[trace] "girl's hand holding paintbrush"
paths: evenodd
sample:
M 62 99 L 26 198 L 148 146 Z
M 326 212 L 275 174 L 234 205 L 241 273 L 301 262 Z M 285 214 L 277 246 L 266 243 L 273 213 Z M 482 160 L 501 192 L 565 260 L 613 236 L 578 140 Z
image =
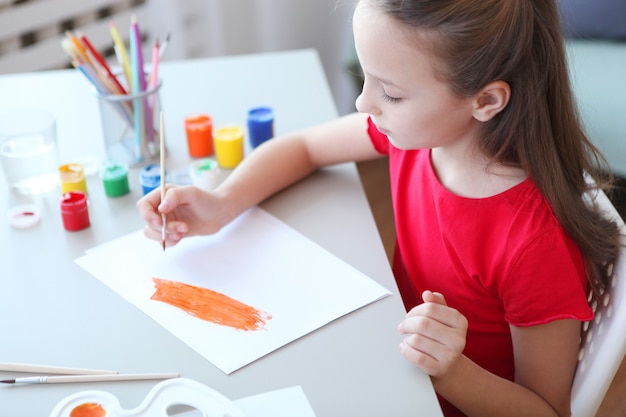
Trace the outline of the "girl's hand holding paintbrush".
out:
M 150 192 L 137 202 L 137 209 L 145 221 L 144 234 L 149 238 L 161 242 L 162 238 L 163 214 L 167 218 L 165 234 L 165 247 L 171 247 L 178 243 L 182 238 L 197 235 L 208 235 L 218 232 L 231 218 L 224 209 L 225 205 L 221 199 L 214 193 L 210 193 L 194 186 L 177 186 L 167 184 L 165 198 L 161 201 L 161 189 L 156 189 Z
M 157 241 L 161 240 L 162 213 L 167 218 L 165 247 L 175 245 L 184 237 L 199 235 L 207 235 L 215 233 L 248 209 L 257 205 L 269 197 L 302 179 L 317 169 L 323 166 L 342 162 L 335 157 L 338 150 L 343 149 L 346 137 L 354 139 L 355 135 L 345 133 L 365 126 L 367 122 L 367 115 L 352 115 L 331 123 L 335 134 L 328 136 L 325 128 L 316 127 L 296 132 L 266 142 L 240 163 L 215 190 L 209 192 L 194 186 L 179 186 L 167 185 L 165 198 L 161 199 L 159 190 L 153 190 L 138 201 L 137 208 L 146 223 L 144 232 L 147 237 Z M 367 153 L 378 156 L 366 136 L 358 138 L 365 141 L 365 151 L 358 151 L 359 156 Z M 293 155 L 286 159 L 285 155 Z

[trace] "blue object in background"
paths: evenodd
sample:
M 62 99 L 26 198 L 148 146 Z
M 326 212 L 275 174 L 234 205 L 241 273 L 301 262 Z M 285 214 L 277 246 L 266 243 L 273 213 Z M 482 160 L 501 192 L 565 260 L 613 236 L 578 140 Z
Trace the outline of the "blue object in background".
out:
M 271 107 L 256 107 L 249 110 L 247 119 L 249 138 L 251 146 L 255 148 L 261 144 L 274 136 L 274 113 Z
M 557 4 L 560 14 L 563 33 L 566 37 L 575 38 L 612 40 L 617 41 L 626 39 L 626 0 L 558 0 Z
M 139 178 L 142 188 L 144 196 L 154 189 L 160 186 L 161 175 L 160 170 L 160 164 L 152 164 L 145 166 L 140 172 Z

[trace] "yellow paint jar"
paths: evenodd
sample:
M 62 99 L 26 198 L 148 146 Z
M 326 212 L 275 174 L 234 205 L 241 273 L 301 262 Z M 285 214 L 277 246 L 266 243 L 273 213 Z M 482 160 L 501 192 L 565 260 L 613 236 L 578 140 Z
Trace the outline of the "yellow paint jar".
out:
M 244 154 L 243 132 L 241 128 L 237 126 L 226 126 L 218 129 L 213 133 L 216 160 L 221 168 L 230 169 L 234 168 L 243 160 Z
M 79 191 L 87 194 L 87 188 L 84 167 L 81 163 L 67 163 L 69 164 L 62 165 L 58 168 L 60 177 L 60 182 L 61 194 L 63 194 L 74 191 Z

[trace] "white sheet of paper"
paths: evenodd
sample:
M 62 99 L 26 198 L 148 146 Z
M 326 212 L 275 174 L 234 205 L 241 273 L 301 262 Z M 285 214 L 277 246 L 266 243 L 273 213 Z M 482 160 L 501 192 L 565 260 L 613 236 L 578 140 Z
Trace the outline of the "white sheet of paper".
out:
M 315 414 L 304 392 L 300 386 L 295 386 L 248 397 L 233 401 L 244 413 L 248 417 L 315 417 Z
M 247 417 L 315 417 L 315 414 L 302 389 L 301 386 L 295 386 L 247 397 L 233 401 Z M 203 417 L 202 411 L 194 410 L 174 414 L 173 417 Z
M 87 250 L 85 256 L 75 259 L 78 264 L 141 310 L 224 372 L 228 374 L 340 317 L 390 294 L 388 290 L 262 209 L 255 207 L 242 215 L 215 235 L 189 238 L 163 252 L 160 243 L 145 238 L 141 230 Z M 264 328 L 254 331 L 244 331 L 202 320 L 166 303 L 150 299 L 155 291 L 152 277 L 175 281 L 219 292 L 271 315 Z

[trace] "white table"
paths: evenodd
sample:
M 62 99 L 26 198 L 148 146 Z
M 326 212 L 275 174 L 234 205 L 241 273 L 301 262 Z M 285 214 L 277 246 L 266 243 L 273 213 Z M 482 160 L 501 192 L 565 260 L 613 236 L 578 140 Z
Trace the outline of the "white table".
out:
M 344 164 L 318 173 L 265 202 L 262 207 L 391 290 L 393 295 L 348 315 L 256 361 L 228 376 L 74 263 L 85 250 L 143 227 L 134 202 L 143 195 L 137 179 L 138 169 L 130 170 L 131 194 L 117 199 L 106 198 L 98 176 L 88 177 L 91 227 L 79 232 L 65 232 L 57 206 L 58 190 L 36 198 L 19 196 L 10 191 L 2 178 L 0 184 L 0 210 L 3 214 L 14 205 L 34 201 L 43 209 L 40 225 L 24 231 L 11 228 L 7 222 L 0 222 L 0 362 L 21 362 L 117 370 L 121 372 L 175 372 L 201 382 L 234 399 L 300 384 L 318 416 L 436 416 L 441 414 L 429 379 L 401 357 L 397 347 L 401 337 L 395 329 L 405 313 L 354 164 Z M 206 111 L 214 117 L 216 125 L 235 123 L 244 125 L 247 108 L 264 103 L 275 108 L 277 134 L 334 118 L 337 114 L 316 51 L 304 50 L 283 53 L 164 63 L 160 71 L 163 81 L 161 96 L 168 142 L 168 167 L 188 167 L 189 161 L 182 122 L 185 116 Z M 57 117 L 61 162 L 69 162 L 84 154 L 105 155 L 97 104 L 86 81 L 74 70 L 0 76 L 0 109 L 15 107 L 37 107 L 50 110 Z M 72 385 L 0 386 L 0 415 L 15 417 L 46 416 L 58 401 L 74 392 L 90 389 L 104 389 L 119 397 L 124 408 L 135 408 L 156 381 Z

